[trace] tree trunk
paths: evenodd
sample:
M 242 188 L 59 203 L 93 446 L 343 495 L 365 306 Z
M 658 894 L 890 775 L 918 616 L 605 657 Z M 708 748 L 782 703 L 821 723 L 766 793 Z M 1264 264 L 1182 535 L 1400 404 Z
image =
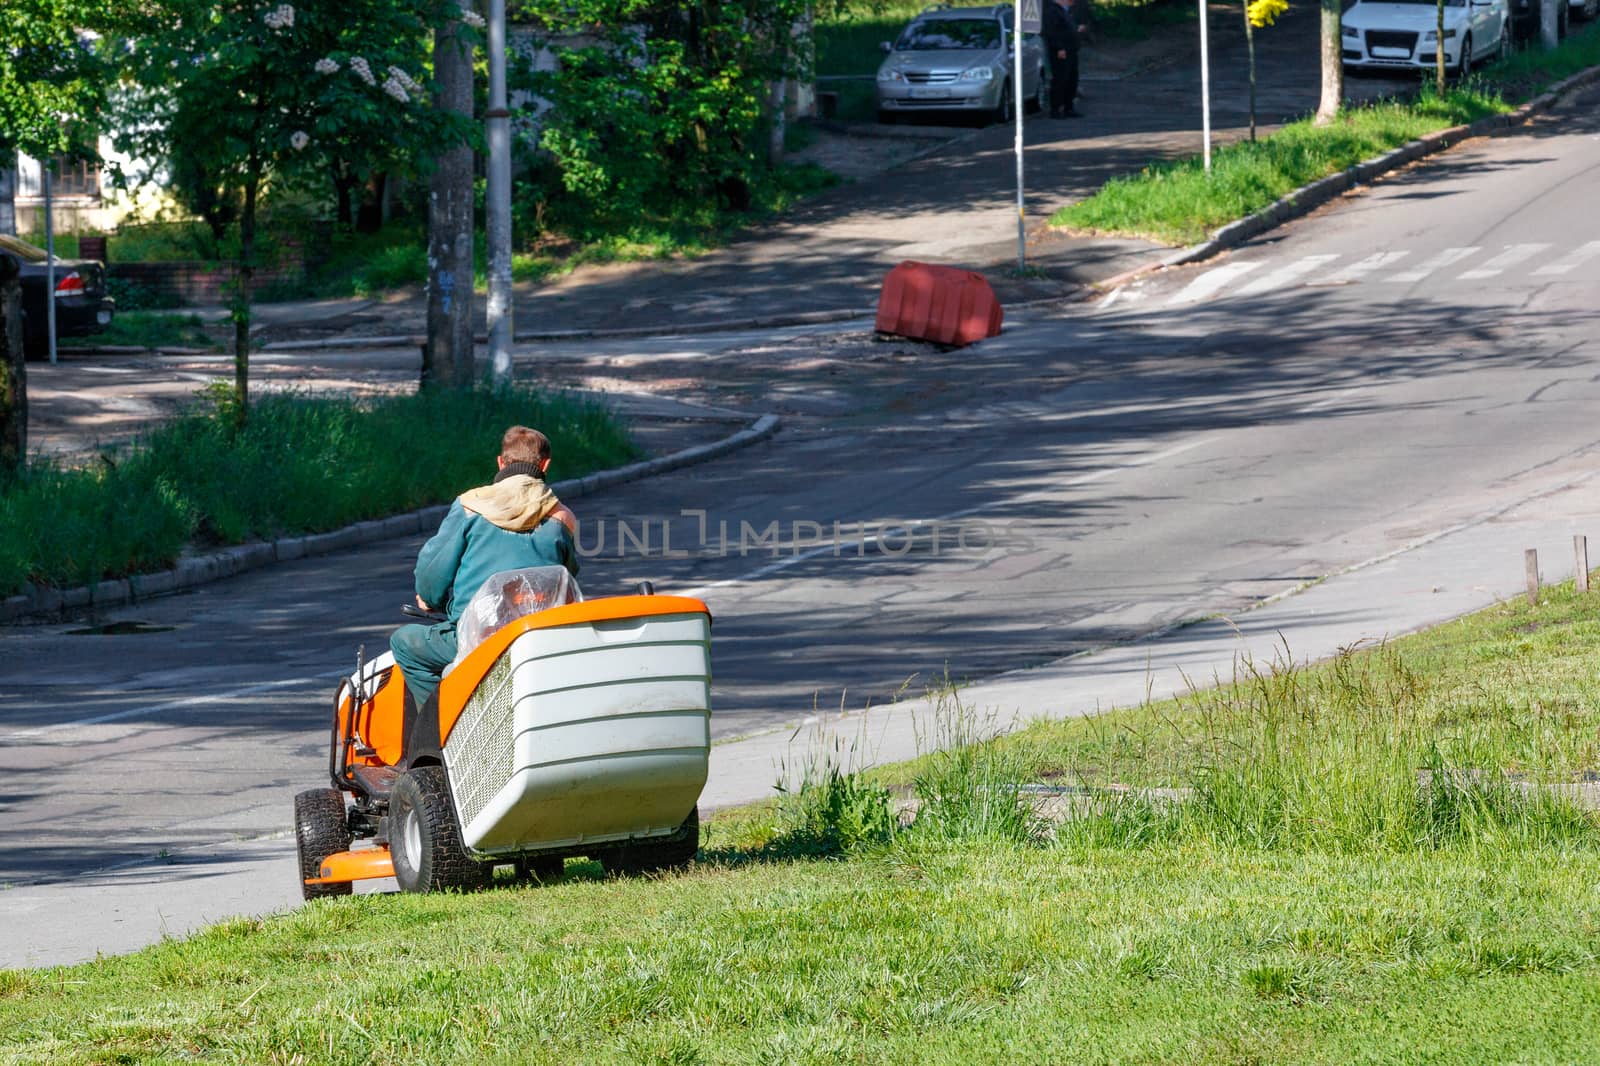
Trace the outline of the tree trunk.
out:
M 1315 117 L 1316 124 L 1325 125 L 1337 115 L 1342 105 L 1343 79 L 1341 49 L 1341 25 L 1342 5 L 1340 0 L 1320 0 L 1321 97 Z
M 249 392 L 249 368 L 251 309 L 251 291 L 253 283 L 257 196 L 260 182 L 259 161 L 252 157 L 245 187 L 244 204 L 240 222 L 240 254 L 235 282 L 236 288 L 232 309 L 235 331 L 235 426 L 242 430 L 248 420 Z
M 469 387 L 475 380 L 471 313 L 473 293 L 473 157 L 471 147 L 460 143 L 439 154 L 431 182 L 429 209 L 429 270 L 427 328 L 420 380 L 421 387 Z M 473 70 L 469 44 L 459 36 L 459 22 L 454 21 L 436 33 L 434 51 L 436 90 L 433 107 L 471 118 Z
M 8 257 L 0 257 L 0 482 L 21 470 L 26 458 L 28 412 L 26 390 L 25 353 L 23 347 L 21 289 L 16 262 Z
M 336 194 L 336 221 L 341 229 L 347 231 L 354 226 L 354 218 L 352 203 L 352 194 L 358 183 L 354 175 L 350 173 L 346 164 L 341 163 L 336 167 L 333 180 Z

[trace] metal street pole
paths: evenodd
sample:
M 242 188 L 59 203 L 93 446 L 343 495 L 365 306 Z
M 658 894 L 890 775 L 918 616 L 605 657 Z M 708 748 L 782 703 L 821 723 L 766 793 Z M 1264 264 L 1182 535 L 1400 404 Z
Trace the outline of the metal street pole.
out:
M 53 192 L 50 168 L 47 160 L 41 160 L 40 166 L 43 185 L 47 264 L 46 293 L 46 316 L 49 364 L 55 365 L 57 361 L 57 343 L 55 289 L 55 256 L 53 238 Z
M 1211 141 L 1209 91 L 1210 86 L 1207 14 L 1206 0 L 1198 0 L 1200 32 L 1203 126 L 1203 141 L 1204 169 L 1208 174 L 1211 169 Z
M 511 150 L 506 83 L 507 36 L 505 0 L 488 0 L 489 98 L 486 115 L 488 152 L 486 214 L 488 265 L 487 331 L 492 381 L 498 385 L 510 382 L 512 375 L 511 353 L 513 330 L 512 278 Z
M 1019 273 L 1025 270 L 1025 240 L 1023 91 L 1022 0 L 1015 0 L 1013 19 L 1013 51 L 1014 66 L 1013 75 L 1014 99 L 1017 221 L 1017 268 Z

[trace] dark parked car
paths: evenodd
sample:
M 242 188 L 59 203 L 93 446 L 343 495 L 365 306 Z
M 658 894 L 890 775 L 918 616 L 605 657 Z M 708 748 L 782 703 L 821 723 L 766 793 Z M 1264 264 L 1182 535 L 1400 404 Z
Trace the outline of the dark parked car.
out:
M 56 332 L 58 338 L 86 336 L 103 331 L 111 322 L 115 312 L 115 302 L 107 294 L 105 269 L 101 263 L 91 260 L 68 260 L 57 257 L 55 261 L 55 284 Z M 47 257 L 44 251 L 15 237 L 0 235 L 0 255 L 17 263 L 20 270 L 24 324 L 24 348 L 29 358 L 42 356 L 48 353 L 47 298 Z

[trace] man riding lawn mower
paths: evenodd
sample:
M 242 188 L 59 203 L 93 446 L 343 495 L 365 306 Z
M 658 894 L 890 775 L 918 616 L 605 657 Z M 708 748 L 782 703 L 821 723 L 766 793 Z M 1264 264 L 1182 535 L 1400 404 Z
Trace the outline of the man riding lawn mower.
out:
M 330 787 L 303 792 L 295 798 L 296 834 L 304 898 L 350 894 L 354 880 L 392 876 L 406 892 L 475 887 L 488 883 L 497 864 L 515 864 L 519 874 L 554 877 L 569 854 L 596 858 L 610 872 L 643 872 L 687 863 L 698 847 L 698 798 L 706 780 L 709 754 L 709 611 L 699 600 L 650 593 L 584 601 L 573 577 L 570 516 L 542 483 L 549 448 L 541 435 L 514 426 L 503 443 L 497 484 L 462 495 L 418 559 L 418 604 L 445 606 L 447 616 L 427 615 L 434 625 L 402 627 L 390 653 L 363 665 L 336 692 L 330 749 Z M 527 463 L 510 446 L 519 431 L 544 451 Z M 519 561 L 533 564 L 485 573 L 485 561 Z

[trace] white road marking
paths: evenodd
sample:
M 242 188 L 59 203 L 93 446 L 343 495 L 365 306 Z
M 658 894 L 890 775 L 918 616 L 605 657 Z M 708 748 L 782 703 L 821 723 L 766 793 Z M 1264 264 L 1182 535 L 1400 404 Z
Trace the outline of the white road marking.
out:
M 1310 284 L 1342 285 L 1355 282 L 1379 270 L 1387 267 L 1410 255 L 1409 251 L 1389 251 L 1375 253 L 1331 274 L 1324 280 L 1311 282 Z
M 877 543 L 886 535 L 902 537 L 917 526 L 946 522 L 1052 495 L 1064 488 L 1090 484 L 1123 471 L 1154 465 L 1210 443 L 1209 436 L 1194 439 L 1167 449 L 1120 464 L 1105 467 L 1061 482 L 1048 488 L 1016 496 L 1000 498 L 933 518 L 891 523 L 878 532 L 862 539 L 860 550 Z M 770 562 L 742 575 L 682 591 L 673 590 L 674 594 L 703 599 L 706 593 L 758 580 L 826 554 L 834 553 L 839 550 L 832 542 Z
M 1290 284 L 1341 257 L 1337 253 L 1302 257 L 1248 283 L 1239 290 L 1238 295 L 1243 296 L 1259 295 Z
M 1416 268 L 1393 275 L 1391 281 L 1405 283 L 1422 281 L 1435 271 L 1448 267 L 1480 250 L 1478 246 L 1448 248 L 1421 263 Z
M 1459 276 L 1459 280 L 1474 280 L 1490 278 L 1498 275 L 1508 268 L 1533 257 L 1549 247 L 1546 243 L 1510 244 L 1498 255 L 1487 261 L 1483 266 L 1464 272 Z
M 1168 302 L 1167 306 L 1175 306 L 1196 303 L 1215 295 L 1234 281 L 1262 266 L 1262 262 L 1236 262 L 1217 267 L 1200 275 Z
M 1562 275 L 1568 273 L 1592 259 L 1600 255 L 1600 241 L 1591 241 L 1581 246 L 1562 259 L 1539 268 L 1532 273 L 1538 276 L 1547 276 Z

